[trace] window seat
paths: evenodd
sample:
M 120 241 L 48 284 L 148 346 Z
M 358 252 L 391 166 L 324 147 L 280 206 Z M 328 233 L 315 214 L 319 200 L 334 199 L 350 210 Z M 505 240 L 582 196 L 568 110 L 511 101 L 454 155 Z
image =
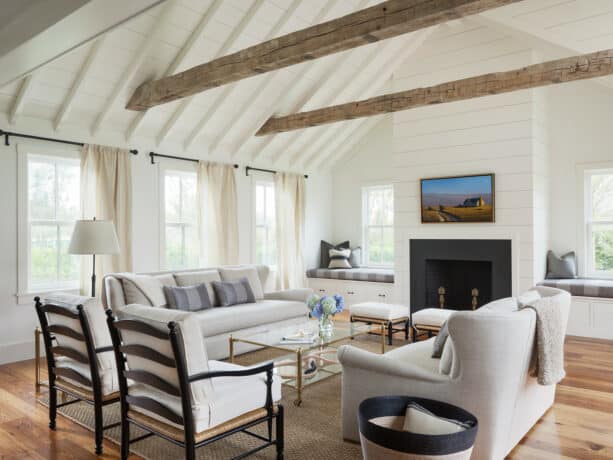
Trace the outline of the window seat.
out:
M 547 279 L 537 284 L 539 285 L 562 289 L 568 291 L 571 295 L 576 296 L 602 298 L 608 298 L 613 299 L 613 280 L 588 278 L 578 278 L 574 279 Z
M 363 281 L 383 283 L 394 283 L 394 269 L 370 268 L 334 269 L 318 268 L 312 269 L 308 269 L 306 273 L 307 278 L 314 278 L 333 279 L 357 281 Z

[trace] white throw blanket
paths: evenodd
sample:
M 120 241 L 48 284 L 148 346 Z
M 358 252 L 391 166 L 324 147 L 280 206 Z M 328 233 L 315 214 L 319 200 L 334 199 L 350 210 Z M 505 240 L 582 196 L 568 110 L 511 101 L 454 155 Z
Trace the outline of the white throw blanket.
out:
M 536 313 L 536 342 L 537 347 L 536 368 L 536 375 L 538 383 L 542 385 L 549 385 L 556 384 L 562 380 L 565 376 L 564 363 L 564 349 L 565 327 L 563 315 L 558 305 L 553 301 L 553 297 L 544 297 L 525 305 L 521 305 L 519 309 L 528 308 L 533 309 Z

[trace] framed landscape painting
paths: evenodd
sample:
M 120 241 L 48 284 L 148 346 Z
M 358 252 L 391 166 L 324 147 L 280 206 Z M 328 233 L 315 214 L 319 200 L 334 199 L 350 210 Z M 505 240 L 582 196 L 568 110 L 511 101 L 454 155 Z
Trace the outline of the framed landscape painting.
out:
M 477 175 L 421 179 L 421 209 L 422 223 L 455 222 L 494 222 L 495 209 L 494 200 L 494 173 Z

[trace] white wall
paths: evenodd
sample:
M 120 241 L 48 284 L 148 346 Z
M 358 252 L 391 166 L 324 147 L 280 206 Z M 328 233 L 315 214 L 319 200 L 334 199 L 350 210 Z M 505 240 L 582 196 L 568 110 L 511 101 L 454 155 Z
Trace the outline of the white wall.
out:
M 12 138 L 10 148 L 0 144 L 0 213 L 3 217 L 0 227 L 0 307 L 2 314 L 0 325 L 0 364 L 33 357 L 33 330 L 37 323 L 34 307 L 27 294 L 22 305 L 18 305 L 17 296 L 17 146 L 20 142 L 18 138 Z M 135 271 L 144 272 L 160 270 L 159 167 L 151 164 L 147 154 L 149 146 L 137 146 L 141 153 L 132 159 L 133 181 L 133 266 Z M 332 234 L 331 215 L 331 182 L 329 176 L 314 174 L 307 179 L 305 246 L 306 266 L 313 266 L 318 258 L 319 240 L 324 239 L 329 240 Z M 253 202 L 251 178 L 245 176 L 245 171 L 242 167 L 236 170 L 239 215 L 239 253 L 240 263 L 251 263 L 253 237 L 251 229 Z M 50 145 L 36 141 L 37 146 Z M 28 132 L 27 127 L 19 130 Z M 52 144 L 56 149 L 59 144 Z

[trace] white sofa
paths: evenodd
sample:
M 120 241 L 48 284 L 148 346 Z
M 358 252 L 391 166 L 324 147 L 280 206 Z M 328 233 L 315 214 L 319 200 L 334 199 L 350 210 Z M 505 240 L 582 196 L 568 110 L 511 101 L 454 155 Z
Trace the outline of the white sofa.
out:
M 219 305 L 211 285 L 212 280 L 221 281 L 243 275 L 248 277 L 256 298 L 256 303 L 252 303 L 220 308 L 212 308 L 193 313 L 198 316 L 209 358 L 215 360 L 224 359 L 229 356 L 229 336 L 235 334 L 251 335 L 253 339 L 257 339 L 259 334 L 264 334 L 271 329 L 303 323 L 307 317 L 307 310 L 305 302 L 313 290 L 306 288 L 279 291 L 265 292 L 270 272 L 269 267 L 262 265 L 243 265 L 228 267 L 218 267 L 194 270 L 160 272 L 144 274 L 159 280 L 159 289 L 162 290 L 164 285 L 185 286 L 206 283 L 213 305 Z M 124 288 L 124 281 L 121 274 L 110 274 L 105 277 L 102 301 L 105 307 L 118 312 L 130 303 L 150 305 L 145 297 L 134 301 L 134 293 L 127 293 Z M 235 355 L 252 350 L 256 347 L 241 343 L 235 345 Z M 131 296 L 132 302 L 126 300 Z M 164 304 L 155 307 L 166 307 Z
M 343 366 L 342 389 L 342 415 L 343 437 L 348 440 L 359 441 L 357 417 L 358 404 L 366 398 L 382 395 L 407 395 L 444 401 L 466 409 L 478 418 L 480 426 L 472 459 L 503 459 L 548 409 L 553 404 L 556 386 L 540 386 L 530 371 L 535 359 L 535 333 L 536 315 L 533 309 L 516 310 L 516 299 L 503 299 L 486 305 L 476 311 L 454 313 L 448 321 L 449 338 L 441 359 L 431 358 L 434 338 L 401 347 L 380 356 L 351 346 L 342 346 L 337 354 Z M 565 329 L 570 305 L 570 296 L 567 292 L 553 288 L 535 287 L 541 296 L 554 297 L 556 303 L 563 312 Z

